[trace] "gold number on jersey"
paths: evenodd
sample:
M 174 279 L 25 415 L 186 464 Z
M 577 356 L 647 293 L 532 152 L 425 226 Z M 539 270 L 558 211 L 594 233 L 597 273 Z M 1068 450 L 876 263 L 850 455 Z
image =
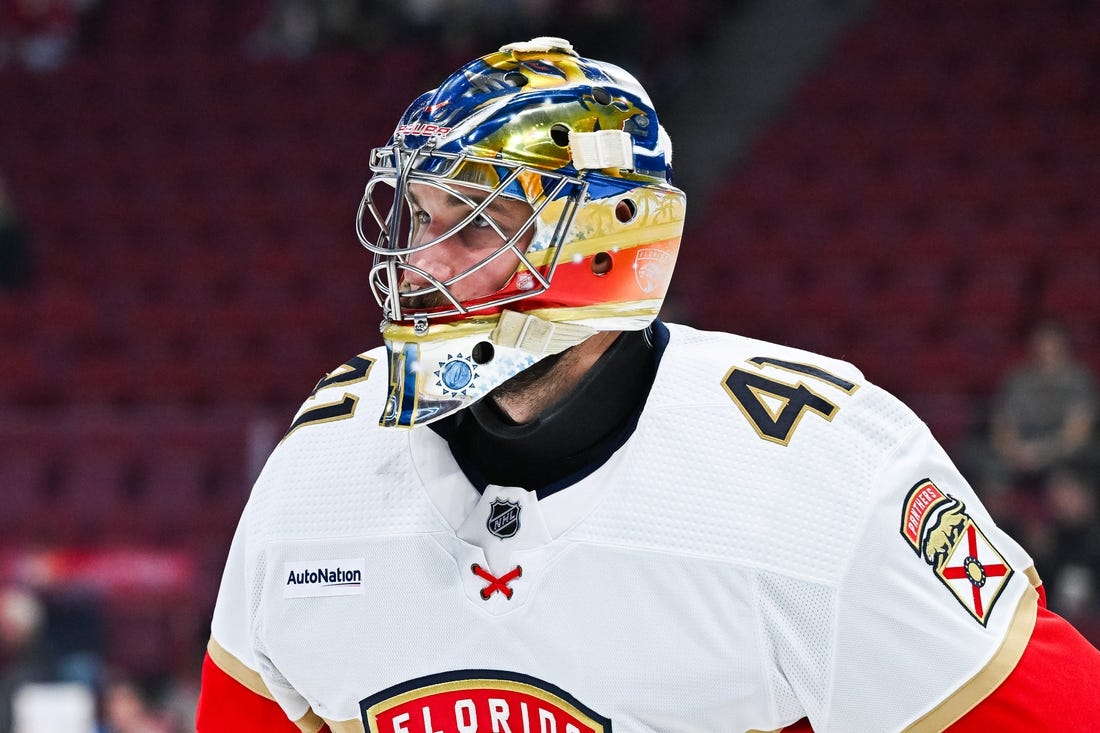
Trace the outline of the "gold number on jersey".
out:
M 787 446 L 803 416 L 809 411 L 831 421 L 839 409 L 837 405 L 810 389 L 800 380 L 793 384 L 738 367 L 732 367 L 724 378 L 723 385 L 727 392 L 762 439 Z M 764 357 L 754 357 L 747 362 L 759 369 L 770 366 L 818 380 L 850 394 L 858 388 L 856 384 L 811 365 Z
M 302 411 L 289 427 L 282 439 L 284 439 L 297 429 L 305 425 L 335 421 L 352 417 L 358 402 L 358 397 L 345 392 L 341 400 L 320 404 Z M 344 386 L 364 380 L 368 377 L 375 360 L 360 354 L 329 373 L 317 383 L 309 399 L 313 399 L 319 391 L 327 387 L 338 385 Z
M 358 355 L 323 377 L 316 385 L 311 395 L 312 398 L 322 389 L 336 384 L 345 385 L 364 380 L 368 377 L 375 360 L 364 355 Z

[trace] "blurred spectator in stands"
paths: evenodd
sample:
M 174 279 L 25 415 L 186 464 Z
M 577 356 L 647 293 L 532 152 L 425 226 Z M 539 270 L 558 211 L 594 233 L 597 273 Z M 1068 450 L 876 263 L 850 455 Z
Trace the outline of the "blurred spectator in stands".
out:
M 147 695 L 133 680 L 120 678 L 111 681 L 104 687 L 102 699 L 102 721 L 104 733 L 170 733 L 173 729 L 166 719 L 150 705 Z
M 1076 466 L 1089 471 L 1095 469 L 1095 455 L 1089 453 L 1097 447 L 1093 441 L 1097 404 L 1097 393 L 1093 376 L 1084 365 L 1075 360 L 1068 332 L 1059 324 L 1047 321 L 1038 325 L 1031 334 L 1029 344 L 1029 360 L 1010 374 L 998 396 L 992 416 L 991 431 L 992 447 L 1008 480 L 1017 485 L 1041 484 L 1054 469 L 1065 466 Z
M 470 54 L 472 49 L 486 43 L 505 43 L 516 37 L 543 33 L 555 26 L 548 24 L 559 15 L 563 4 L 555 0 L 498 0 L 492 3 L 480 3 L 473 0 L 385 0 L 372 4 L 373 15 L 389 17 L 395 25 L 397 34 L 449 54 Z
M 394 34 L 390 26 L 392 12 L 380 3 L 366 0 L 271 0 L 262 24 L 245 40 L 245 52 L 253 58 L 281 58 L 295 60 L 305 59 L 320 49 L 336 47 L 347 47 L 372 50 L 387 43 Z
M 0 174 L 0 289 L 17 289 L 28 285 L 31 280 L 31 260 L 29 236 L 22 223 L 9 194 L 7 184 Z
M 44 631 L 46 620 L 45 604 L 31 590 L 13 586 L 0 588 L 0 733 L 9 733 L 12 729 L 12 702 L 15 692 L 25 684 L 54 681 L 54 658 Z
M 196 714 L 199 696 L 200 679 L 189 669 L 170 678 L 166 689 L 160 697 L 160 709 L 168 722 L 172 730 L 181 733 L 193 733 L 196 729 Z
M 1021 494 L 1025 497 L 1041 498 L 1041 492 L 1048 478 L 1059 468 L 1072 467 L 1092 477 L 1097 473 L 1100 454 L 1095 435 L 1097 392 L 1093 374 L 1073 356 L 1068 332 L 1058 323 L 1046 321 L 1037 325 L 1030 334 L 1027 360 L 1008 374 L 994 398 L 987 433 L 974 444 L 963 459 L 975 483 L 987 496 Z
M 245 42 L 245 50 L 251 56 L 258 59 L 273 58 L 301 59 L 311 54 L 317 46 L 320 38 L 320 17 L 317 4 L 314 0 L 273 0 L 268 7 L 268 12 L 261 26 L 254 31 Z
M 7 60 L 17 60 L 30 70 L 40 72 L 52 71 L 62 65 L 75 47 L 78 34 L 79 22 L 78 11 L 88 3 L 74 0 L 0 0 L 0 27 L 5 29 L 4 37 L 0 41 L 6 50 L 0 50 L 0 67 Z
M 393 14 L 398 24 L 398 33 L 416 42 L 424 44 L 435 44 L 443 50 L 450 51 L 469 44 L 474 40 L 474 31 L 477 26 L 475 14 L 464 12 L 465 7 L 471 5 L 461 0 L 405 0 L 396 2 L 388 0 L 385 4 Z
M 375 7 L 378 3 L 368 0 L 317 0 L 317 10 L 319 45 L 323 48 L 351 48 L 370 51 L 384 46 L 393 38 L 388 20 L 388 14 L 376 12 Z
M 1052 473 L 1047 482 L 1044 494 L 1047 517 L 1046 525 L 1036 539 L 1037 567 L 1047 589 L 1050 608 L 1069 619 L 1095 644 L 1100 642 L 1100 531 L 1096 481 L 1075 470 L 1064 468 Z
M 468 54 L 470 49 L 486 43 L 504 43 L 516 37 L 536 35 L 545 31 L 568 32 L 570 38 L 609 48 L 610 57 L 621 63 L 656 63 L 641 51 L 649 46 L 645 28 L 633 22 L 638 8 L 622 0 L 599 0 L 575 5 L 554 0 L 499 0 L 490 4 L 466 0 L 271 0 L 264 23 L 246 41 L 246 52 L 255 57 L 303 58 L 322 48 L 345 47 L 374 50 L 399 37 L 403 43 L 429 44 L 433 52 Z

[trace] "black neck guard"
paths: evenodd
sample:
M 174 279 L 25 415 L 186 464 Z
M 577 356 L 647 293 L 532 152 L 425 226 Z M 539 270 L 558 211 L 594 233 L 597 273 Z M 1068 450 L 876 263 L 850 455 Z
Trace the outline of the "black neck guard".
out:
M 484 399 L 453 416 L 432 424 L 432 428 L 449 442 L 452 453 L 468 478 L 480 492 L 488 483 L 522 487 L 536 492 L 540 498 L 576 482 L 603 464 L 626 440 L 633 431 L 653 381 L 668 335 L 667 329 L 658 321 L 645 331 L 623 332 L 570 393 L 530 423 L 515 424 L 489 399 Z

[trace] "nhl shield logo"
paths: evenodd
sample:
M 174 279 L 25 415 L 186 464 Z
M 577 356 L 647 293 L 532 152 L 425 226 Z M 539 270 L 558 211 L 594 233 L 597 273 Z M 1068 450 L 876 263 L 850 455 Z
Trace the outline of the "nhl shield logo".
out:
M 511 538 L 517 533 L 520 527 L 520 511 L 521 507 L 519 503 L 502 499 L 494 499 L 490 505 L 490 510 L 486 525 L 490 533 L 501 539 Z

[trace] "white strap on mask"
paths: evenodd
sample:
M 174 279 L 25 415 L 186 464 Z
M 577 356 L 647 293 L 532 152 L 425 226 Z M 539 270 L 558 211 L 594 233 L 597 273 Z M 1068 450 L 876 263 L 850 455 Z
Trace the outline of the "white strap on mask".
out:
M 632 138 L 629 133 L 622 130 L 601 130 L 593 132 L 569 132 L 569 144 L 573 163 L 578 170 L 611 168 L 633 170 L 634 166 Z
M 521 349 L 533 354 L 538 358 L 560 352 L 583 341 L 597 332 L 593 328 L 577 324 L 549 322 L 532 315 L 524 314 L 509 310 L 504 310 L 496 327 L 490 336 L 490 340 L 497 345 Z

